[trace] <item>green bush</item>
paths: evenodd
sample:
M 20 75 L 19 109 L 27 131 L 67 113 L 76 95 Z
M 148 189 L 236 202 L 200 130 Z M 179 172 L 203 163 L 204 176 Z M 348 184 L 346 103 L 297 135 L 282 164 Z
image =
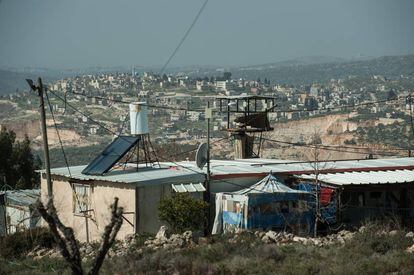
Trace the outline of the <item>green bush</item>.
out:
M 43 248 L 52 248 L 55 243 L 53 237 L 47 228 L 37 228 L 35 229 L 27 230 L 19 232 L 0 238 L 0 256 L 7 259 L 16 258 L 22 257 L 37 246 Z
M 194 231 L 202 229 L 206 220 L 206 217 L 208 206 L 206 202 L 192 198 L 189 194 L 185 193 L 178 193 L 173 196 L 161 200 L 158 206 L 159 216 L 160 220 L 165 222 L 169 225 L 171 230 L 177 233 L 181 233 L 187 230 L 191 230 Z

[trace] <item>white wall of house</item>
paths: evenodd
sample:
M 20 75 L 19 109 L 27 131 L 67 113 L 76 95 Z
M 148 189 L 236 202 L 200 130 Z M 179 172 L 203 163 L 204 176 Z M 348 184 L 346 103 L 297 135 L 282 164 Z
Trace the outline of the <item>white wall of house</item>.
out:
M 54 203 L 61 221 L 67 226 L 72 227 L 78 240 L 85 242 L 89 234 L 89 241 L 99 241 L 106 225 L 109 223 L 111 214 L 109 206 L 113 203 L 115 197 L 119 197 L 119 206 L 123 207 L 125 212 L 124 217 L 134 224 L 135 218 L 135 186 L 119 183 L 91 183 L 86 185 L 89 186 L 89 210 L 87 219 L 84 215 L 74 213 L 75 198 L 73 189 L 68 181 L 60 180 L 53 180 L 53 193 Z M 117 236 L 118 239 L 122 239 L 127 235 L 135 232 L 135 228 L 124 220 L 120 230 Z M 42 197 L 43 202 L 46 202 L 46 180 L 42 177 L 41 185 Z

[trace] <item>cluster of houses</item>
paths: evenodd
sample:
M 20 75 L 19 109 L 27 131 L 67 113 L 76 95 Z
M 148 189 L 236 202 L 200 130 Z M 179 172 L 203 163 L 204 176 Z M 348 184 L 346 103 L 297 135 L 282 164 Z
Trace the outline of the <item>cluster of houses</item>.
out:
M 325 213 L 325 224 L 359 225 L 366 220 L 388 217 L 398 218 L 404 225 L 414 225 L 414 158 L 376 159 L 332 161 L 322 163 L 324 169 L 316 172 L 313 163 L 256 158 L 233 160 L 212 160 L 210 184 L 212 216 L 210 218 L 213 225 L 216 211 L 221 208 L 215 203 L 217 193 L 222 198 L 224 193 L 227 200 L 247 193 L 239 192 L 246 189 L 264 195 L 272 193 L 278 204 L 269 206 L 278 213 L 291 213 L 302 207 L 307 221 L 304 228 L 311 229 L 308 210 L 313 208 L 311 202 L 314 193 L 300 186 L 313 184 L 317 176 L 320 183 L 321 210 Z M 178 192 L 186 192 L 202 198 L 205 191 L 206 168 L 199 169 L 194 161 L 182 162 L 161 162 L 159 166 L 148 167 L 143 164 L 137 170 L 135 164 L 114 168 L 103 175 L 86 175 L 82 173 L 86 166 L 77 166 L 69 167 L 70 173 L 66 167 L 52 169 L 53 196 L 60 217 L 65 224 L 73 228 L 78 238 L 83 241 L 98 240 L 109 218 L 110 212 L 109 207 L 115 197 L 119 197 L 119 203 L 124 209 L 124 222 L 117 237 L 122 238 L 133 233 L 155 233 L 162 224 L 158 218 L 157 210 L 158 202 L 163 198 Z M 0 195 L 0 234 L 10 234 L 19 230 L 39 226 L 39 217 L 34 213 L 32 205 L 40 197 L 46 198 L 46 183 L 44 171 L 42 171 L 41 190 L 3 191 Z M 247 208 L 242 207 L 232 199 L 231 205 L 226 203 L 226 211 L 241 215 Z M 270 223 L 243 223 L 241 219 L 236 225 L 242 227 L 256 226 L 263 229 L 274 228 Z M 254 186 L 269 175 L 273 177 L 272 189 Z M 284 204 L 280 202 L 280 191 L 291 194 Z M 262 215 L 270 209 L 258 208 Z M 308 206 L 300 206 L 299 201 L 306 201 Z M 307 193 L 307 199 L 302 197 Z M 290 230 L 283 225 L 284 230 Z M 223 221 L 229 220 L 224 216 Z
M 257 208 L 262 216 L 270 211 L 277 213 L 306 213 L 305 229 L 310 230 L 312 203 L 315 194 L 302 186 L 312 186 L 317 176 L 321 184 L 319 189 L 321 207 L 326 224 L 358 225 L 368 219 L 376 219 L 393 216 L 399 218 L 402 223 L 410 225 L 414 224 L 414 158 L 378 159 L 331 161 L 323 163 L 324 170 L 315 172 L 314 163 L 255 158 L 234 160 L 211 160 L 210 189 L 212 214 L 210 218 L 212 225 L 215 218 L 216 210 L 223 209 L 215 200 L 218 193 L 222 199 L 224 194 L 226 199 L 225 210 L 236 215 L 247 215 L 247 209 L 234 198 L 242 196 L 251 198 L 251 192 L 274 197 L 275 203 Z M 205 191 L 206 168 L 200 169 L 192 160 L 182 162 L 162 162 L 150 167 L 143 164 L 137 169 L 136 164 L 128 164 L 123 167 L 116 167 L 102 175 L 89 175 L 82 173 L 86 166 L 69 166 L 70 174 L 67 167 L 52 169 L 53 197 L 60 217 L 65 224 L 73 228 L 78 238 L 83 241 L 98 240 L 110 216 L 109 207 L 115 197 L 119 198 L 120 206 L 124 207 L 124 222 L 119 232 L 119 239 L 134 233 L 156 233 L 162 224 L 158 218 L 157 207 L 160 200 L 175 193 L 187 192 L 201 199 Z M 7 221 L 7 232 L 2 228 L 2 234 L 11 233 L 23 228 L 29 228 L 38 225 L 38 217 L 31 218 L 18 225 L 18 218 L 26 219 L 32 215 L 31 205 L 40 194 L 25 190 L 2 193 L 2 213 Z M 249 228 L 253 226 L 263 229 L 280 227 L 280 219 L 274 223 L 258 222 L 256 217 L 256 223 L 239 220 L 234 226 Z M 46 198 L 46 183 L 44 171 L 39 171 L 42 175 L 40 197 Z M 264 187 L 262 179 L 271 177 L 272 185 Z M 290 228 L 283 224 L 283 230 L 298 230 L 298 228 Z M 228 214 L 221 222 L 228 221 Z

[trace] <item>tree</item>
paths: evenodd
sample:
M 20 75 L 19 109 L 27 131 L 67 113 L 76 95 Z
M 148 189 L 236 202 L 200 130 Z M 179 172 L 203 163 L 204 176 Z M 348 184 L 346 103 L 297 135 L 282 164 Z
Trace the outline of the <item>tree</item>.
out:
M 326 166 L 326 162 L 321 161 L 322 157 L 322 149 L 321 147 L 322 143 L 321 134 L 316 128 L 312 134 L 310 143 L 311 145 L 311 149 L 308 153 L 308 159 L 310 160 L 310 164 L 313 170 L 314 178 L 314 184 L 315 192 L 314 190 L 315 202 L 315 214 L 314 233 L 314 237 L 318 236 L 317 235 L 318 229 L 318 223 L 323 222 L 323 219 L 321 214 L 320 193 L 321 188 L 320 175 L 321 171 L 328 169 Z M 329 159 L 329 156 L 323 160 Z
M 30 140 L 26 136 L 23 141 L 17 141 L 15 133 L 11 130 L 7 130 L 6 128 L 2 128 L 0 132 L 0 184 L 7 184 L 13 188 L 20 189 L 30 189 L 36 187 L 40 181 L 40 176 L 34 171 L 40 168 L 41 164 L 39 158 L 34 156 L 30 147 Z
M 39 182 L 39 175 L 34 171 L 40 167 L 40 159 L 33 156 L 30 146 L 30 141 L 27 136 L 22 142 L 17 142 L 14 147 L 12 159 L 14 164 L 14 170 L 18 176 L 15 185 L 15 189 L 30 189 L 36 186 Z
M 192 198 L 189 194 L 185 193 L 178 193 L 173 196 L 161 200 L 158 206 L 159 216 L 160 220 L 166 222 L 174 232 L 181 233 L 188 230 L 199 230 L 203 228 L 206 218 L 208 206 L 206 202 Z
M 13 146 L 16 137 L 14 131 L 7 131 L 6 128 L 2 127 L 0 134 L 0 181 L 3 184 L 7 183 L 12 186 L 11 181 L 14 174 L 12 170 L 13 164 L 11 158 L 13 151 Z

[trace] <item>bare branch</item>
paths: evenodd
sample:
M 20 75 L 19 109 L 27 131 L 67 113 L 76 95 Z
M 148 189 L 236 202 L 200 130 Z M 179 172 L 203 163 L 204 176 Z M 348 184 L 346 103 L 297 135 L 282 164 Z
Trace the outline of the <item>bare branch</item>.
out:
M 39 200 L 36 205 L 36 208 L 44 220 L 48 223 L 50 230 L 56 241 L 61 251 L 61 254 L 68 263 L 71 269 L 73 274 L 80 275 L 84 274 L 82 267 L 82 260 L 80 254 L 78 243 L 75 237 L 73 229 L 64 225 L 60 220 L 52 200 L 53 199 L 49 199 L 46 208 Z M 119 231 L 123 221 L 122 216 L 123 212 L 123 208 L 118 206 L 118 198 L 114 198 L 114 202 L 111 206 L 111 221 L 105 228 L 105 230 L 102 236 L 102 242 L 92 268 L 88 274 L 98 274 L 107 253 L 109 249 L 115 241 L 116 236 Z
M 111 206 L 111 220 L 109 224 L 105 228 L 104 232 L 102 236 L 102 240 L 100 248 L 99 248 L 97 257 L 96 257 L 92 267 L 88 274 L 93 275 L 98 274 L 99 270 L 103 263 L 105 257 L 108 251 L 114 242 L 117 234 L 121 226 L 123 221 L 122 216 L 123 212 L 123 208 L 118 206 L 118 198 L 114 198 L 114 202 Z
M 64 226 L 61 222 L 57 216 L 55 208 L 51 199 L 49 199 L 47 205 L 46 209 L 43 204 L 39 200 L 36 205 L 38 211 L 42 217 L 48 224 L 51 232 L 61 251 L 61 253 L 64 258 L 69 264 L 73 274 L 84 275 L 79 254 L 79 249 L 76 248 L 79 246 L 73 246 L 73 243 L 77 243 L 72 230 Z M 68 249 L 67 244 L 68 240 L 71 245 L 70 250 Z M 64 237 L 59 234 L 58 228 L 63 233 Z M 68 239 L 73 238 L 70 240 Z

